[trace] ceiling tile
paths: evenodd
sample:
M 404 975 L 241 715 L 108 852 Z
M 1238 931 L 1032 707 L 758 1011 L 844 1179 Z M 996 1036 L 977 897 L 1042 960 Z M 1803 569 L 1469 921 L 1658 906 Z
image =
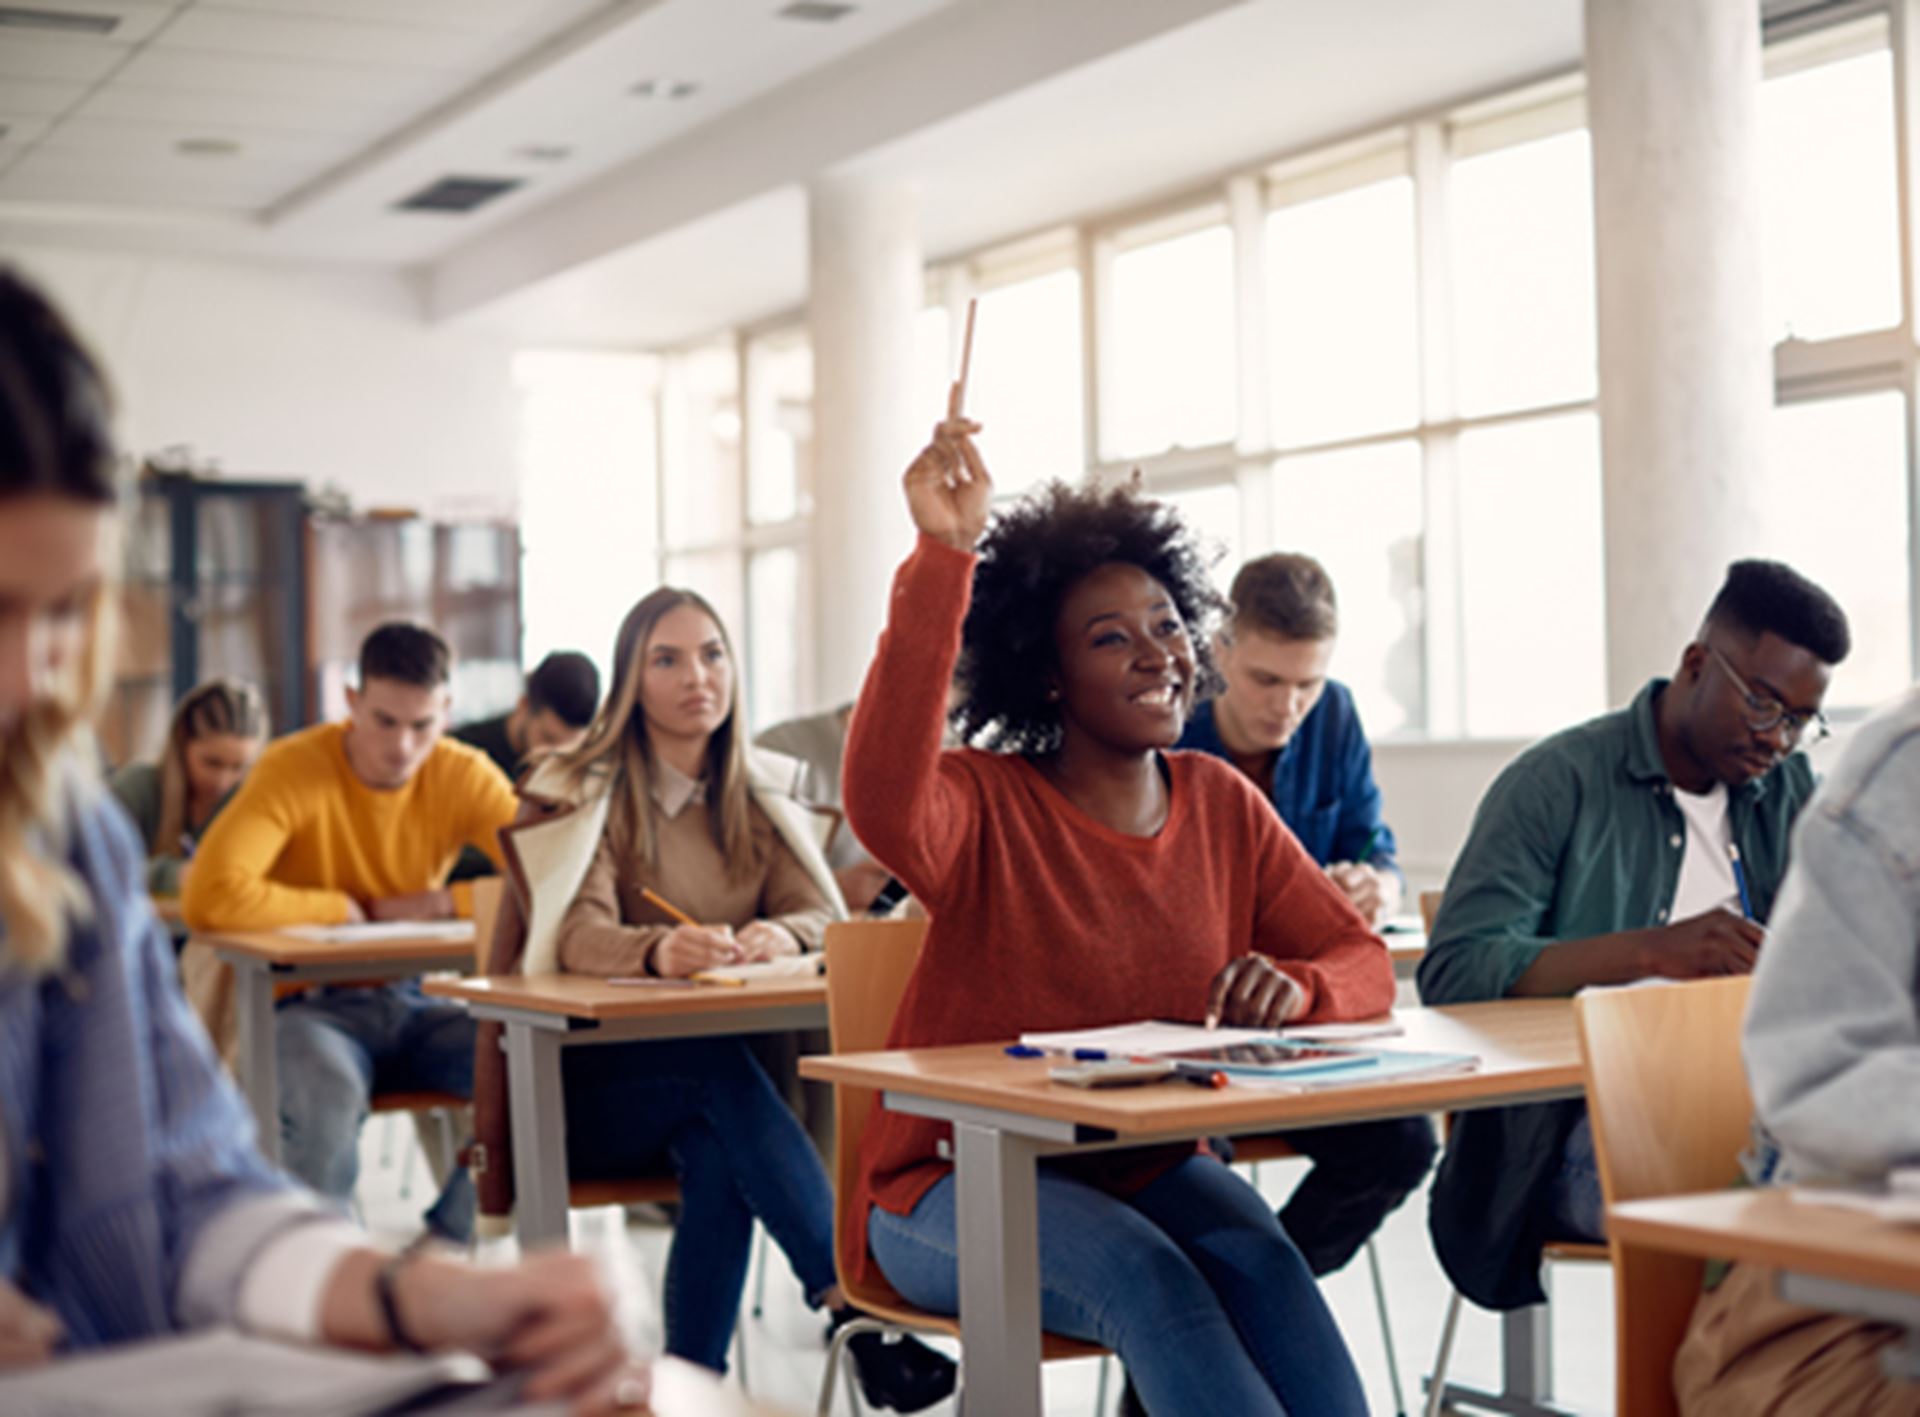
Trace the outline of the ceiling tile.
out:
M 92 16 L 111 15 L 119 22 L 105 35 L 73 36 L 83 42 L 128 46 L 144 41 L 192 0 L 9 0 L 29 9 Z
M 0 30 L 0 79 L 21 79 L 93 83 L 104 77 L 128 57 L 129 48 L 105 40 L 47 36 Z
M 60 83 L 14 78 L 8 78 L 0 88 L 0 112 L 17 115 L 56 116 L 74 107 L 89 91 L 89 85 L 77 83 Z
M 17 157 L 42 136 L 48 125 L 48 120 L 42 117 L 18 115 L 0 107 L 0 168 Z
M 218 90 L 147 86 L 114 81 L 93 95 L 76 110 L 75 117 L 159 123 L 176 127 L 222 127 L 279 134 L 336 136 L 370 141 L 403 120 L 410 110 L 406 106 L 290 95 L 238 94 Z M 15 94 L 11 86 L 0 98 L 0 107 L 10 107 Z
M 218 125 L 177 125 L 98 118 L 75 118 L 55 126 L 39 146 L 42 152 L 82 156 L 90 154 L 133 155 L 138 159 L 185 163 L 197 169 L 211 168 L 242 159 L 248 162 L 334 162 L 354 149 L 350 142 L 317 135 L 270 134 Z M 241 144 L 236 158 L 196 157 L 179 153 L 174 144 L 189 138 L 222 138 Z
M 598 7 L 603 0 L 405 0 L 405 14 L 408 24 L 466 30 L 507 30 L 532 24 L 554 28 Z M 216 0 L 217 8 L 296 16 L 355 20 L 390 21 L 395 16 L 395 0 Z
M 336 20 L 329 18 L 198 7 L 183 14 L 155 43 L 158 48 L 289 59 L 414 68 L 458 72 L 471 63 L 473 53 L 484 41 L 472 32 L 430 28 L 406 23 Z M 406 8 L 392 5 L 389 13 L 405 15 Z
M 142 51 L 115 77 L 112 83 L 262 97 L 284 97 L 407 109 L 430 102 L 446 91 L 447 75 L 432 71 L 222 54 L 159 48 Z

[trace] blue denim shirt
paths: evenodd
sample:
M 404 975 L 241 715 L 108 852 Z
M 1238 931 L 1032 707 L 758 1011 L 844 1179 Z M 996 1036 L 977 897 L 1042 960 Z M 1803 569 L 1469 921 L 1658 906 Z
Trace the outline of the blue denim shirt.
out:
M 1744 1029 L 1744 1050 L 1762 1141 L 1752 1174 L 1766 1180 L 1765 1132 L 1780 1145 L 1779 1179 L 1878 1178 L 1894 1168 L 1920 1165 L 1920 690 L 1912 690 L 1879 711 L 1856 731 L 1833 771 L 1815 794 L 1793 832 L 1793 859 L 1759 960 Z
M 64 966 L 42 977 L 0 969 L 0 1120 L 7 1185 L 0 1223 L 0 1275 L 60 1315 L 70 1346 L 87 1347 L 233 1320 L 241 1273 L 264 1244 L 287 1227 L 326 1215 L 259 1158 L 248 1111 L 214 1058 L 203 1028 L 180 993 L 171 947 L 146 898 L 144 852 L 123 812 L 97 784 L 76 785 L 66 857 L 87 889 L 89 918 L 74 924 Z
M 1338 681 L 1329 680 L 1321 697 L 1277 756 L 1267 793 L 1279 815 L 1314 861 L 1323 866 L 1334 862 L 1359 861 L 1397 874 L 1397 842 L 1382 818 L 1382 797 L 1373 777 L 1370 748 L 1350 691 Z M 1197 707 L 1177 746 L 1229 758 L 1214 721 L 1214 705 L 1210 701 Z

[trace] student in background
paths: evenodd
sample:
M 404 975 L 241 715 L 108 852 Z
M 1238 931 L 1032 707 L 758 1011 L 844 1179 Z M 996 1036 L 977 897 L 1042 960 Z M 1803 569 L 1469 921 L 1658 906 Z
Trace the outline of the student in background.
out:
M 542 762 L 524 785 L 520 822 L 505 834 L 515 864 L 486 972 L 552 972 L 683 979 L 703 969 L 818 951 L 828 922 L 845 914 L 805 808 L 786 794 L 786 774 L 751 759 L 741 733 L 740 692 L 731 643 L 710 606 L 694 592 L 664 587 L 641 599 L 621 624 L 608 700 L 580 747 Z M 564 1059 L 569 1169 L 575 1177 L 630 1176 L 670 1164 L 679 1177 L 682 1201 L 665 1279 L 667 1350 L 721 1371 L 737 1317 L 756 1216 L 788 1256 L 812 1306 L 834 1306 L 836 1326 L 847 1319 L 832 1259 L 832 1203 L 826 1174 L 806 1134 L 742 1039 L 721 1036 L 569 1050 Z M 851 1341 L 869 1402 L 914 1412 L 948 1395 L 954 1383 L 952 1362 L 911 1339 L 890 1344 L 870 1334 Z M 503 1215 L 511 1206 L 505 1078 L 494 1028 L 478 1039 L 476 1117 L 488 1164 L 481 1176 L 483 1209 Z
M 1374 782 L 1369 745 L 1349 689 L 1328 675 L 1339 631 L 1334 587 L 1319 563 L 1302 554 L 1276 553 L 1251 560 L 1238 571 L 1230 591 L 1231 615 L 1213 645 L 1225 688 L 1195 709 L 1177 746 L 1211 753 L 1236 765 L 1270 801 L 1305 850 L 1374 925 L 1397 907 L 1402 895 L 1393 835 L 1381 816 L 1381 793 Z M 1287 1141 L 1315 1163 L 1279 1214 L 1283 1225 L 1317 1277 L 1342 1268 L 1427 1174 L 1437 1149 L 1430 1120 L 1418 1117 L 1288 1132 Z
M 755 740 L 759 747 L 793 758 L 800 766 L 794 793 L 800 800 L 839 811 L 842 805 L 841 776 L 846 734 L 853 707 L 851 702 L 821 713 L 789 720 L 767 729 Z M 891 876 L 872 858 L 843 820 L 839 820 L 827 846 L 828 859 L 847 909 L 856 914 L 868 910 Z
M 252 684 L 216 678 L 198 686 L 176 705 L 157 762 L 127 764 L 111 775 L 109 786 L 134 820 L 148 853 L 147 888 L 153 896 L 177 898 L 198 840 L 257 758 L 270 732 L 265 700 Z
M 1813 789 L 1813 772 L 1799 748 L 1809 729 L 1825 733 L 1821 709 L 1833 668 L 1851 648 L 1846 615 L 1824 591 L 1782 563 L 1735 561 L 1671 680 L 1655 678 L 1625 708 L 1556 734 L 1522 753 L 1490 786 L 1452 872 L 1417 979 L 1425 1004 L 1452 1004 L 1514 996 L 1567 996 L 1588 985 L 1620 984 L 1652 975 L 1684 979 L 1750 972 L 1787 863 L 1790 829 Z M 1433 1187 L 1430 1226 L 1437 1252 L 1456 1287 L 1484 1308 L 1511 1309 L 1543 1302 L 1538 1256 L 1546 1240 L 1605 1238 L 1590 1126 L 1582 1103 L 1569 1102 L 1465 1113 L 1457 1119 Z
M 590 657 L 572 650 L 550 652 L 524 680 L 524 691 L 510 713 L 457 726 L 450 735 L 485 752 L 510 780 L 517 780 L 534 753 L 544 750 L 565 751 L 578 746 L 594 716 L 599 700 L 599 673 Z
M 1178 746 L 1210 752 L 1238 766 L 1268 798 L 1305 849 L 1374 926 L 1398 909 L 1403 889 L 1393 833 L 1382 818 L 1382 797 L 1373 777 L 1370 747 L 1349 689 L 1328 675 L 1339 635 L 1335 590 L 1323 567 L 1305 554 L 1275 553 L 1245 563 L 1232 582 L 1230 619 L 1216 637 L 1215 652 L 1224 687 L 1216 697 L 1197 706 Z
M 904 476 L 919 542 L 895 578 L 887 624 L 854 713 L 844 786 L 850 820 L 862 839 L 927 907 L 932 921 L 888 1039 L 890 1048 L 982 1042 L 1033 1029 L 1067 1029 L 1155 1016 L 1275 1026 L 1289 1020 L 1362 1018 L 1388 1009 L 1395 986 L 1384 946 L 1241 774 L 1203 754 L 1171 753 L 1209 664 L 1194 636 L 1216 604 L 1204 567 L 1177 516 L 1127 490 L 1075 492 L 1057 484 L 1001 515 L 985 536 L 992 485 L 966 420 L 947 420 Z M 1151 1413 L 1342 1414 L 1366 1410 L 1360 1382 L 1327 1305 L 1299 1253 L 1251 1184 L 1191 1145 L 1149 1148 L 1042 1165 L 1038 1186 L 1040 1306 L 1047 1329 L 1113 1347 Z M 878 1268 L 910 1303 L 945 1314 L 957 1310 L 955 1182 L 938 1123 L 877 1108 L 864 1141 L 847 1265 Z M 947 690 L 957 662 L 963 690 L 956 720 L 964 740 L 996 748 L 941 751 Z
M 499 864 L 498 830 L 511 822 L 517 801 L 506 778 L 480 751 L 444 738 L 452 654 L 438 634 L 418 625 L 391 623 L 373 630 L 361 646 L 359 687 L 348 691 L 347 721 L 314 726 L 274 742 L 201 843 L 183 898 L 183 917 L 194 930 L 268 929 L 284 925 L 442 919 L 471 914 L 471 887 L 442 884 L 461 846 L 474 846 Z M 471 1093 L 474 1029 L 464 1008 L 426 998 L 415 980 L 374 987 L 316 987 L 279 1005 L 275 1031 L 281 1089 L 282 1155 L 290 1171 L 327 1196 L 347 1201 L 358 1175 L 358 1134 L 376 1077 L 382 1089 Z M 471 1227 L 471 1187 L 457 1171 L 426 1220 L 438 1233 L 464 1241 Z
M 287 1340 L 359 1349 L 466 1348 L 527 1375 L 526 1399 L 572 1398 L 581 1413 L 645 1401 L 644 1372 L 629 1363 L 589 1262 L 561 1254 L 487 1271 L 433 1256 L 392 1260 L 260 1160 L 244 1103 L 220 1072 L 176 985 L 173 960 L 147 902 L 143 848 L 99 780 L 85 732 L 111 677 L 109 551 L 116 499 L 104 380 L 57 313 L 20 279 L 0 270 L 0 1031 L 9 1055 L 0 1083 L 0 1373 L 95 1348 L 221 1325 Z
M 1892 1170 L 1920 1165 L 1920 886 L 1912 865 L 1920 834 L 1920 691 L 1910 691 L 1857 729 L 1833 774 L 1816 791 L 1793 835 L 1794 863 L 1780 892 L 1766 946 L 1760 953 L 1744 1029 L 1744 1053 L 1756 1110 L 1756 1148 L 1744 1159 L 1753 1182 L 1884 1181 Z M 1739 1417 L 1762 1412 L 1920 1414 L 1920 1386 L 1888 1376 L 1880 1358 L 1904 1336 L 1898 1327 L 1792 1305 L 1778 1297 L 1776 1269 L 1740 1263 L 1702 1294 L 1674 1369 L 1676 1396 L 1686 1417 Z

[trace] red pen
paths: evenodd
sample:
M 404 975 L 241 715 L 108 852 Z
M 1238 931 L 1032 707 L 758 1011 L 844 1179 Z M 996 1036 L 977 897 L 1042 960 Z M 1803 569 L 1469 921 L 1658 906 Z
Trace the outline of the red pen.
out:
M 1218 1090 L 1228 1086 L 1229 1078 L 1224 1072 L 1217 1070 L 1205 1073 L 1193 1072 L 1183 1072 L 1182 1076 L 1191 1084 Z

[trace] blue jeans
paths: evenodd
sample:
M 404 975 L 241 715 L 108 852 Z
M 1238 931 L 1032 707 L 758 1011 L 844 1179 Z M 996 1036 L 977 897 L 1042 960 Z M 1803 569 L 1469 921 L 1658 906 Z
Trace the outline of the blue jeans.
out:
M 353 1194 L 359 1164 L 358 1139 L 373 1092 L 432 1090 L 471 1097 L 475 1030 L 464 1008 L 427 999 L 414 981 L 380 987 L 326 989 L 281 1002 L 276 1019 L 282 1165 L 319 1194 L 347 1203 Z M 456 1167 L 425 1220 L 434 1233 L 463 1243 L 472 1235 L 474 1189 L 465 1167 Z
M 1042 1322 L 1048 1331 L 1104 1344 L 1121 1357 L 1148 1412 L 1169 1414 L 1215 1412 L 1244 1417 L 1365 1417 L 1363 1388 L 1334 1320 L 1305 1263 L 1258 1192 L 1211 1156 L 1195 1155 L 1130 1198 L 1118 1198 L 1043 1164 L 1037 1178 Z M 911 1303 L 938 1313 L 957 1313 L 954 1177 L 949 1174 L 923 1197 L 908 1217 L 873 1208 L 867 1225 L 870 1249 L 890 1282 Z
M 569 1048 L 563 1055 L 570 1173 L 577 1179 L 632 1176 L 670 1164 L 682 1187 L 681 1210 L 669 1255 L 664 1302 L 667 1352 L 717 1371 L 724 1369 L 749 1262 L 752 1222 L 757 1216 L 786 1256 L 811 1306 L 837 1283 L 832 1248 L 833 1202 L 827 1176 L 808 1136 L 742 1041 L 724 1037 Z

